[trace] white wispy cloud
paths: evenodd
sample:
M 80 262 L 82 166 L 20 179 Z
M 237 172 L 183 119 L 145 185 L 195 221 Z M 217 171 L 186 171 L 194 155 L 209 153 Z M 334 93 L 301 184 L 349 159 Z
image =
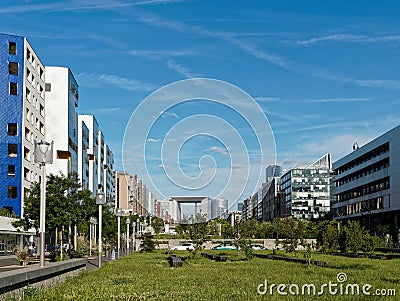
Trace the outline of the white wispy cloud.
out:
M 159 139 L 149 138 L 148 137 L 147 142 L 152 143 L 156 143 L 160 140 Z
M 332 80 L 364 87 L 389 89 L 392 90 L 400 90 L 400 81 L 387 79 L 356 79 L 337 76 L 334 76 L 325 71 L 308 66 L 297 64 L 282 56 L 274 54 L 263 49 L 259 48 L 246 39 L 239 39 L 235 33 L 229 33 L 207 30 L 201 27 L 188 25 L 179 22 L 163 19 L 153 16 L 141 16 L 138 20 L 151 26 L 160 27 L 188 34 L 194 34 L 217 38 L 223 40 L 236 46 L 248 54 L 270 63 L 292 71 L 310 76 Z M 374 37 L 368 36 L 337 34 L 324 37 L 303 40 L 303 45 L 315 43 L 324 40 L 344 40 L 352 41 L 377 42 L 400 41 L 400 35 L 391 35 Z M 188 77 L 192 76 L 191 72 L 184 67 L 181 73 Z M 170 65 L 171 69 L 173 64 Z M 177 68 L 178 73 L 179 68 Z
M 90 109 L 91 114 L 100 115 L 107 115 L 120 114 L 121 112 L 121 108 L 119 107 L 112 107 L 108 108 L 94 108 Z
M 171 59 L 167 61 L 167 66 L 173 70 L 183 75 L 187 78 L 193 78 L 198 76 L 187 67 L 177 63 L 173 60 Z
M 157 89 L 158 87 L 152 84 L 143 82 L 139 80 L 124 77 L 116 75 L 106 74 L 81 73 L 80 73 L 77 76 L 77 77 L 83 85 L 92 86 L 98 86 L 101 82 L 110 84 L 118 87 L 125 90 L 132 91 L 140 91 L 151 92 Z
M 213 146 L 209 148 L 204 151 L 209 152 L 219 153 L 225 155 L 229 155 L 229 154 L 225 148 L 214 146 Z
M 198 55 L 200 53 L 194 52 L 196 51 L 182 50 L 131 50 L 127 52 L 129 55 L 134 56 L 148 58 L 153 60 L 157 60 L 169 58 L 174 57 L 181 57 Z
M 310 70 L 310 74 L 316 77 L 328 79 L 343 83 L 351 84 L 363 87 L 374 88 L 379 88 L 391 90 L 400 90 L 400 80 L 384 79 L 359 79 L 346 77 L 342 77 L 335 75 L 331 74 L 331 73 L 324 70 Z
M 323 42 L 327 42 L 331 41 L 336 42 L 363 43 L 373 43 L 396 42 L 400 42 L 400 35 L 393 35 L 375 36 L 363 35 L 341 34 L 331 34 L 331 35 L 309 38 L 311 39 L 297 40 L 294 42 L 297 44 L 304 45 L 308 45 L 317 44 Z
M 165 28 L 176 31 L 184 33 L 192 33 L 205 36 L 218 38 L 230 43 L 236 46 L 244 51 L 249 54 L 271 63 L 275 64 L 279 66 L 287 68 L 289 67 L 289 63 L 288 59 L 257 48 L 248 41 L 237 39 L 235 33 L 227 33 L 215 31 L 207 30 L 203 28 L 196 26 L 190 26 L 183 23 L 178 22 L 169 20 L 162 19 L 158 17 L 152 16 L 145 16 L 138 19 L 144 23 L 152 26 Z
M 152 0 L 132 2 L 124 2 L 108 0 L 97 1 L 85 0 L 74 0 L 70 1 L 61 1 L 49 3 L 35 4 L 31 4 L 19 5 L 0 7 L 0 14 L 11 13 L 15 14 L 31 12 L 40 11 L 40 12 L 53 11 L 60 11 L 83 10 L 103 10 L 120 9 L 126 7 L 160 4 L 167 4 L 177 2 L 182 2 L 182 0 Z
M 169 117 L 175 117 L 173 118 L 179 119 L 179 115 L 173 112 L 163 112 L 161 116 L 163 117 L 167 117 L 171 116 Z
M 284 99 L 276 97 L 255 97 L 255 100 L 259 102 L 263 102 L 270 103 L 274 102 L 285 103 L 333 103 L 354 102 L 368 102 L 374 100 L 370 98 L 345 98 L 341 97 L 327 98 L 305 99 Z

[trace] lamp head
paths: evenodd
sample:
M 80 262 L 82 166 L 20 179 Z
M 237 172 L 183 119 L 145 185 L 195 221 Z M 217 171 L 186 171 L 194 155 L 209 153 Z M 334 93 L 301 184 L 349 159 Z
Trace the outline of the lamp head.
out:
M 105 203 L 105 196 L 104 192 L 100 191 L 98 191 L 96 195 L 96 204 L 99 205 L 104 205 Z

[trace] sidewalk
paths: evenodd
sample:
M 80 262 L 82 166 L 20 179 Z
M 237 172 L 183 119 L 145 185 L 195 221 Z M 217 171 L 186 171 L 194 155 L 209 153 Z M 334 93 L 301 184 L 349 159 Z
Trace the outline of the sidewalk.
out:
M 8 255 L 6 256 L 0 256 L 0 273 L 12 270 L 23 268 L 23 267 L 18 265 L 16 259 L 15 255 Z
M 21 269 L 32 266 L 37 266 L 40 264 L 36 263 L 28 265 L 25 267 L 18 265 L 16 259 L 15 255 L 8 255 L 6 256 L 0 256 L 0 278 L 2 272 L 13 270 Z M 87 272 L 88 271 L 92 271 L 97 269 L 98 267 L 98 256 L 92 256 L 87 258 L 88 259 L 86 267 Z M 106 256 L 102 256 L 102 266 L 107 263 L 111 261 L 112 261 L 112 259 L 111 255 L 107 257 Z M 120 258 L 126 255 L 128 254 L 120 254 Z M 49 264 L 46 261 L 45 265 Z M 118 259 L 116 254 L 116 260 Z

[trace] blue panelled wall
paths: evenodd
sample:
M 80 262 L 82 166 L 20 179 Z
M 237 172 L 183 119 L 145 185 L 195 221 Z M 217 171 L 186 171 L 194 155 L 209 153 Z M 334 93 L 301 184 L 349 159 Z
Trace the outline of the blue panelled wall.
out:
M 22 122 L 24 114 L 23 110 L 24 68 L 24 38 L 17 36 L 4 34 L 0 34 L 0 208 L 7 208 L 13 210 L 15 214 L 21 216 L 21 200 L 23 165 L 22 167 L 23 157 L 22 140 L 23 131 Z M 9 135 L 8 130 L 8 123 L 17 123 L 17 136 Z M 18 63 L 18 75 L 10 74 L 9 69 L 9 62 L 13 62 Z M 17 145 L 17 156 L 9 156 L 9 145 Z M 17 83 L 17 95 L 10 95 L 10 83 Z M 16 53 L 11 55 L 9 49 L 10 42 L 16 43 Z M 9 167 L 15 166 L 15 174 L 9 172 Z M 13 195 L 13 190 L 16 190 L 16 195 Z

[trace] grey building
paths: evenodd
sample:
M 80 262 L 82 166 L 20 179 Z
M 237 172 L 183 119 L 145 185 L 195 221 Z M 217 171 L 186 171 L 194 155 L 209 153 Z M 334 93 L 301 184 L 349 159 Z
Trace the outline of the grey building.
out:
M 330 153 L 319 159 L 311 165 L 299 166 L 294 167 L 284 174 L 280 180 L 280 189 L 282 193 L 281 212 L 281 217 L 287 217 L 292 216 L 299 219 L 316 219 L 324 216 L 330 212 L 331 198 L 331 172 L 330 168 L 331 164 Z
M 281 197 L 279 181 L 280 183 L 280 177 L 273 177 L 266 187 L 266 190 L 262 200 L 262 220 L 267 221 L 275 219 L 280 217 L 280 209 Z
M 332 206 L 332 211 L 334 218 L 339 220 L 346 219 L 362 219 L 371 225 L 371 223 L 379 224 L 384 223 L 399 225 L 400 199 L 400 125 L 370 142 L 360 148 L 355 147 L 353 152 L 333 163 L 333 168 L 335 175 L 333 179 L 334 185 L 333 191 L 334 199 Z
M 209 207 L 210 213 L 210 217 L 211 219 L 218 218 L 222 218 L 226 219 L 228 216 L 228 200 L 224 198 L 217 198 L 215 199 L 211 199 L 210 208 Z

